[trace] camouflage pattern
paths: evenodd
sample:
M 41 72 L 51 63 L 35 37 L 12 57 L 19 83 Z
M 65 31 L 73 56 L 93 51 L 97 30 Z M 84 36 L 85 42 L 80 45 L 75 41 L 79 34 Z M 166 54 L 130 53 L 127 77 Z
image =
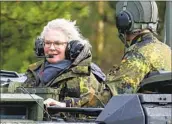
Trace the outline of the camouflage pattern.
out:
M 136 92 L 140 82 L 150 73 L 154 71 L 158 71 L 162 70 L 167 71 L 171 71 L 171 49 L 165 44 L 161 42 L 155 37 L 154 37 L 152 33 L 148 32 L 141 35 L 135 39 L 134 44 L 129 47 L 126 51 L 122 60 L 119 67 L 115 67 L 115 68 L 111 70 L 111 72 L 107 75 L 108 85 L 111 89 L 113 91 L 113 95 L 121 94 L 126 93 L 134 93 Z
M 89 58 L 86 59 L 78 64 L 78 65 L 71 68 L 63 73 L 59 76 L 57 77 L 45 86 L 40 86 L 42 85 L 37 86 L 37 77 L 35 72 L 34 72 L 37 68 L 41 68 L 41 67 L 44 63 L 44 61 L 41 61 L 33 64 L 29 66 L 29 68 L 27 72 L 28 79 L 25 83 L 25 87 L 44 87 L 59 88 L 60 90 L 60 95 L 58 101 L 62 101 L 63 102 L 65 101 L 68 107 L 104 107 L 104 106 L 108 101 L 111 97 L 111 94 L 109 90 L 107 90 L 107 88 L 104 83 L 102 83 L 98 82 L 96 78 L 94 76 L 90 71 L 90 67 L 89 67 L 91 60 L 90 56 Z

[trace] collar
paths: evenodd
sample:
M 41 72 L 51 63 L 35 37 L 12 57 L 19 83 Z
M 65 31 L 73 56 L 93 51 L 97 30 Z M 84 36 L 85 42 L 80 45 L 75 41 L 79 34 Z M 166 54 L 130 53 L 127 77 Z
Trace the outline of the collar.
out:
M 153 38 L 153 34 L 150 32 L 142 32 L 142 33 L 136 36 L 132 41 L 130 45 L 131 46 L 135 44 L 143 41 L 148 40 Z

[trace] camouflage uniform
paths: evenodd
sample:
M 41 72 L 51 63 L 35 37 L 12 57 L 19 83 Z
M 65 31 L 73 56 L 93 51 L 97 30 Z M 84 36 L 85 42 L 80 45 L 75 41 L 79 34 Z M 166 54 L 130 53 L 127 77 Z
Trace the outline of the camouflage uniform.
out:
M 59 101 L 66 102 L 67 106 L 74 107 L 84 107 L 82 106 L 89 107 L 102 107 L 107 103 L 111 96 L 110 91 L 106 89 L 106 86 L 102 83 L 98 82 L 94 75 L 91 73 L 90 69 L 91 57 L 89 57 L 81 62 L 76 66 L 72 67 L 51 81 L 51 84 L 42 87 L 49 87 L 56 88 L 60 88 L 60 92 Z M 35 80 L 38 80 L 35 71 L 38 67 L 39 68 L 45 64 L 43 63 L 45 62 L 41 61 L 34 64 L 30 65 L 28 71 L 27 70 L 28 80 L 24 83 L 27 84 L 34 86 L 37 81 Z
M 113 95 L 125 93 L 135 93 L 137 90 L 139 83 L 150 73 L 154 71 L 162 70 L 167 71 L 171 71 L 171 49 L 165 44 L 161 42 L 155 37 L 154 37 L 152 33 L 148 32 L 140 35 L 135 38 L 132 42 L 130 46 L 126 51 L 119 67 L 117 67 L 110 72 L 107 77 L 109 87 L 110 87 L 113 92 Z

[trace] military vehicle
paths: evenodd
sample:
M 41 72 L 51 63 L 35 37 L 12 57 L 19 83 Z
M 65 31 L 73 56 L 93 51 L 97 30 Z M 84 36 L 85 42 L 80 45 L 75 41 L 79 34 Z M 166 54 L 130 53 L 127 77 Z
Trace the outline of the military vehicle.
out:
M 124 124 L 132 124 L 130 123 L 139 124 L 171 124 L 172 122 L 172 87 L 172 72 L 161 72 L 142 81 L 137 94 L 125 94 L 112 97 L 111 99 L 105 107 L 106 108 L 65 108 L 56 106 L 52 106 L 45 108 L 43 103 L 44 99 L 51 98 L 57 99 L 58 93 L 58 89 L 46 88 L 28 88 L 20 87 L 21 81 L 16 83 L 12 81 L 10 83 L 9 80 L 1 82 L 1 93 L 0 110 L 1 114 L 0 117 L 2 123 L 38 123 L 67 122 L 75 122 L 84 123 L 86 122 L 91 123 Z M 1 80 L 5 76 L 9 76 L 9 79 L 11 79 L 10 75 L 18 73 L 15 72 L 2 70 L 1 73 Z M 21 77 L 16 77 L 15 81 L 20 78 Z M 78 118 L 82 116 L 82 119 Z M 6 73 L 6 75 L 3 74 Z
M 125 94 L 112 97 L 105 107 L 106 108 L 66 108 L 55 106 L 45 107 L 43 103 L 44 99 L 51 98 L 58 99 L 59 90 L 50 88 L 37 88 L 21 87 L 21 84 L 25 81 L 26 77 L 24 74 L 18 74 L 17 72 L 2 70 L 0 72 L 1 97 L 0 95 L 0 122 L 4 124 L 15 123 L 23 123 L 27 124 L 32 123 L 89 123 L 112 124 L 172 124 L 172 72 L 160 72 L 142 81 L 140 85 L 136 94 Z M 168 44 L 171 48 L 172 35 L 168 32 L 171 32 L 172 27 L 172 16 L 170 12 L 171 5 L 172 7 L 172 2 L 167 2 L 167 10 L 166 17 L 168 17 L 166 21 L 166 26 L 164 42 Z

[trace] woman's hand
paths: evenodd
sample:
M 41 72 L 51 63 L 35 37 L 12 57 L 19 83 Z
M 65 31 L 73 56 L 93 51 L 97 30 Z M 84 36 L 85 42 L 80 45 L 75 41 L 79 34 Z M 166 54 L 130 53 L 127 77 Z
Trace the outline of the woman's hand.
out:
M 44 103 L 47 107 L 50 106 L 55 106 L 62 107 L 66 107 L 66 103 L 60 102 L 55 100 L 51 98 L 49 98 L 45 100 Z

